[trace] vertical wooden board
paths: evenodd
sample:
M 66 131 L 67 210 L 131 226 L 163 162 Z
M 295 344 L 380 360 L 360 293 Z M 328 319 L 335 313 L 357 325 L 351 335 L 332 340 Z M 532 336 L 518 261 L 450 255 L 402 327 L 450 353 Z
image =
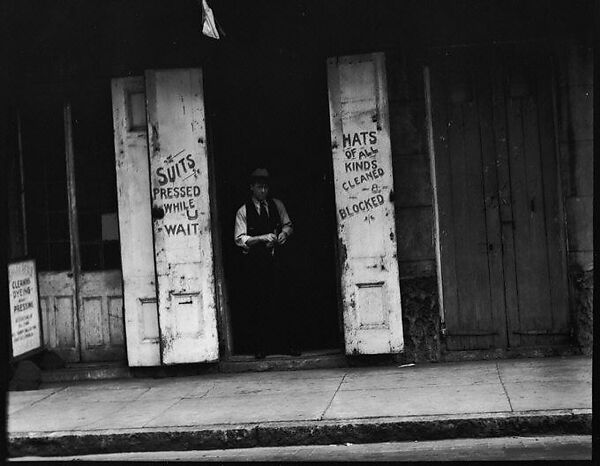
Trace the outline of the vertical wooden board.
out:
M 104 346 L 104 333 L 102 327 L 104 319 L 102 301 L 101 297 L 98 296 L 94 297 L 82 297 L 79 312 L 81 327 L 80 331 L 81 339 L 82 360 L 87 360 L 84 356 L 88 351 L 93 351 L 94 348 Z
M 494 334 L 499 333 L 497 327 L 504 324 L 495 317 L 491 292 L 491 272 L 488 260 L 488 237 L 486 220 L 484 174 L 482 163 L 484 142 L 481 133 L 481 118 L 478 111 L 477 89 L 473 86 L 477 77 L 471 75 L 473 66 L 459 52 L 450 52 L 441 57 L 437 57 L 431 79 L 434 90 L 432 98 L 435 152 L 440 230 L 440 255 L 444 296 L 444 312 L 448 335 L 448 348 L 453 350 L 464 349 L 486 348 L 495 344 Z
M 153 209 L 160 210 L 161 214 L 153 219 L 157 279 L 161 358 L 164 364 L 216 361 L 218 357 L 218 347 L 211 225 L 202 76 L 201 69 L 181 70 L 150 70 L 146 72 L 146 82 L 152 202 Z
M 567 273 L 566 242 L 564 227 L 565 218 L 561 192 L 557 149 L 556 114 L 555 99 L 552 76 L 554 71 L 550 57 L 545 57 L 540 66 L 536 68 L 536 80 L 538 95 L 537 105 L 539 122 L 541 159 L 542 169 L 546 226 L 548 260 L 552 317 L 551 324 L 548 329 L 555 333 L 569 333 L 569 303 Z
M 65 349 L 76 348 L 79 346 L 76 342 L 77 329 L 75 325 L 75 316 L 76 308 L 73 296 L 55 296 L 54 298 L 55 304 L 54 309 L 58 348 Z
M 485 169 L 482 159 L 493 154 L 484 154 L 484 149 L 490 148 L 482 142 L 481 127 L 484 122 L 478 110 L 477 82 L 482 83 L 481 76 L 473 75 L 476 70 L 481 70 L 484 65 L 480 62 L 470 63 L 476 55 L 466 62 L 467 84 L 472 99 L 462 105 L 463 109 L 464 152 L 462 156 L 466 164 L 463 181 L 463 189 L 465 189 L 465 222 L 458 226 L 459 236 L 465 241 L 462 256 L 468 257 L 467 268 L 464 269 L 462 289 L 466 291 L 463 301 L 473 302 L 473 310 L 469 317 L 471 331 L 480 335 L 476 340 L 488 340 L 488 345 L 492 346 L 495 338 L 491 335 L 498 332 L 498 324 L 504 329 L 504 322 L 494 322 L 496 313 L 492 296 L 492 288 L 495 284 L 491 282 L 491 270 L 489 260 L 489 237 L 497 233 L 488 231 L 487 211 L 485 204 Z
M 328 77 L 332 150 L 337 218 L 337 231 L 340 244 L 341 274 L 341 287 L 345 343 L 346 354 L 368 354 L 397 353 L 403 349 L 402 323 L 394 212 L 394 206 L 391 200 L 393 185 L 385 63 L 383 53 L 333 58 L 328 59 Z
M 156 309 L 156 298 L 154 252 L 152 229 L 147 136 L 144 77 L 112 79 L 113 116 L 119 227 L 123 281 L 123 300 L 128 366 L 160 366 L 160 351 L 157 331 L 148 336 L 147 328 L 158 328 L 158 313 Z M 154 312 L 148 312 L 148 308 L 153 306 Z
M 525 304 L 531 302 L 531 298 L 525 295 L 529 289 L 523 277 L 529 275 L 523 267 L 531 263 L 530 252 L 530 246 L 527 240 L 531 237 L 528 207 L 527 187 L 525 177 L 526 170 L 523 153 L 523 140 L 521 121 L 521 104 L 520 99 L 512 99 L 507 94 L 506 101 L 506 109 L 508 145 L 511 197 L 511 203 L 513 224 L 515 281 L 517 301 L 514 317 L 511 322 L 512 328 L 508 330 L 513 334 L 522 327 L 521 320 L 522 314 L 526 314 L 526 310 L 521 308 Z
M 49 296 L 40 297 L 40 306 L 42 317 L 42 332 L 44 339 L 44 346 L 48 348 L 56 346 L 56 337 L 55 326 L 51 318 L 50 310 L 52 309 L 52 298 Z
M 513 215 L 509 152 L 508 129 L 506 114 L 506 97 L 505 80 L 506 72 L 501 54 L 497 51 L 493 54 L 491 67 L 493 102 L 493 120 L 497 161 L 498 189 L 498 196 L 503 250 L 502 255 L 504 282 L 508 346 L 520 346 L 520 338 L 518 334 L 511 333 L 513 328 L 518 327 L 519 311 L 516 268 Z
M 494 130 L 492 69 L 488 53 L 477 56 L 483 66 L 475 67 L 473 80 L 479 118 L 479 124 L 481 143 L 482 167 L 484 190 L 484 205 L 487 241 L 487 257 L 489 272 L 490 307 L 492 321 L 489 328 L 499 333 L 494 339 L 494 346 L 504 348 L 508 344 L 506 328 L 506 310 L 504 288 L 502 229 L 500 216 L 498 174 L 497 166 L 498 158 L 496 147 Z
M 525 155 L 526 159 L 530 217 L 532 238 L 531 239 L 533 265 L 536 265 L 533 274 L 529 277 L 523 277 L 520 283 L 524 281 L 533 288 L 532 293 L 536 296 L 535 301 L 527 309 L 527 319 L 521 314 L 521 323 L 526 326 L 524 330 L 535 329 L 544 329 L 551 324 L 551 303 L 548 258 L 547 254 L 548 248 L 546 233 L 545 202 L 543 188 L 543 175 L 541 162 L 540 137 L 537 114 L 537 101 L 535 93 L 524 103 L 523 112 L 523 125 L 525 140 Z M 533 70 L 527 69 L 528 75 L 532 79 Z M 521 256 L 517 256 L 519 263 Z
M 507 130 L 508 159 L 510 178 L 510 189 L 514 245 L 515 293 L 518 298 L 509 330 L 511 337 L 518 334 L 520 339 L 519 331 L 522 327 L 521 316 L 528 312 L 521 306 L 533 300 L 525 294 L 530 291 L 523 277 L 528 275 L 527 270 L 522 267 L 531 264 L 529 238 L 531 237 L 529 215 L 529 202 L 527 189 L 525 157 L 523 153 L 522 108 L 521 98 L 512 98 L 510 94 L 510 72 L 518 66 L 514 63 L 513 68 L 505 66 L 507 84 L 503 90 L 505 94 Z M 506 60 L 514 61 L 514 56 L 509 55 L 502 58 Z
M 455 204 L 453 209 L 458 247 L 457 254 L 459 298 L 462 305 L 459 310 L 462 320 L 462 330 L 485 333 L 490 331 L 491 323 L 491 313 L 489 273 L 487 261 L 487 241 L 483 195 L 481 156 L 481 143 L 479 135 L 479 123 L 474 100 L 461 103 L 460 119 L 457 125 L 453 125 L 456 131 L 454 137 L 462 140 L 462 146 L 459 151 L 451 153 L 451 158 L 455 168 L 452 175 L 455 193 L 459 193 L 459 203 Z M 471 91 L 470 83 L 466 83 Z
M 121 271 L 117 270 L 82 272 L 79 283 L 79 293 L 81 305 L 80 312 L 81 357 L 83 361 L 114 361 L 124 359 L 125 351 L 123 335 L 111 337 L 111 320 L 123 321 L 122 307 L 109 306 L 111 298 L 121 298 L 123 288 Z M 112 331 L 123 326 L 115 327 L 113 323 Z
M 465 280 L 465 274 L 470 272 L 468 264 L 472 258 L 465 256 L 465 248 L 470 242 L 460 235 L 464 233 L 469 214 L 466 207 L 468 200 L 466 193 L 464 174 L 464 166 L 466 162 L 464 154 L 463 113 L 461 106 L 447 103 L 448 107 L 448 145 L 450 187 L 452 194 L 452 203 L 450 207 L 450 214 L 452 221 L 449 227 L 454 230 L 454 261 L 456 269 L 456 282 L 458 307 L 452 312 L 448 311 L 446 322 L 448 334 L 464 333 L 469 322 L 468 316 L 473 315 L 474 303 L 468 299 L 470 294 L 463 286 L 470 286 Z
M 550 308 L 548 269 L 546 253 L 547 247 L 546 241 L 539 145 L 539 137 L 536 114 L 535 99 L 524 62 L 513 61 L 509 78 L 507 114 L 509 129 L 509 152 L 513 216 L 515 224 L 515 251 L 517 287 L 519 306 L 519 329 L 513 328 L 512 332 L 530 331 L 544 328 L 547 312 Z M 524 82 L 527 87 L 522 90 L 519 85 Z
M 76 310 L 75 301 L 75 285 L 72 276 L 67 272 L 40 272 L 39 277 L 39 285 L 40 301 L 47 303 L 45 309 L 50 345 L 48 349 L 53 350 L 68 362 L 76 362 L 80 361 L 78 330 L 75 326 L 76 319 L 74 314 Z
M 123 347 L 125 343 L 123 320 L 124 322 L 123 313 L 123 300 L 122 296 L 109 295 L 107 298 L 107 304 L 109 320 L 109 338 L 111 346 L 119 346 Z

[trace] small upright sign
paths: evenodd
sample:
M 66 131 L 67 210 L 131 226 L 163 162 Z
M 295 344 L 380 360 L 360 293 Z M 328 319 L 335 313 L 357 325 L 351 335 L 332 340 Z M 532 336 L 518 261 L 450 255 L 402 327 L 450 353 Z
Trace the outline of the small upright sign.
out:
M 9 297 L 11 320 L 11 347 L 13 359 L 30 355 L 43 349 L 43 341 L 36 266 L 34 258 L 11 263 L 8 266 Z

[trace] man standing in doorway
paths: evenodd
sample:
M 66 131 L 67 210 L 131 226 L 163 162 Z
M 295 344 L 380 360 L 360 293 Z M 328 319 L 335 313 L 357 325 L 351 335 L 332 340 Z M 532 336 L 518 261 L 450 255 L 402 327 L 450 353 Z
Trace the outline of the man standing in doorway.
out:
M 286 279 L 282 254 L 286 243 L 293 230 L 293 226 L 284 205 L 280 200 L 269 197 L 269 172 L 264 168 L 258 168 L 250 175 L 250 199 L 237 210 L 235 222 L 234 236 L 235 244 L 242 249 L 244 266 L 243 275 L 245 284 L 247 309 L 251 314 L 250 319 L 256 359 L 263 359 L 268 351 L 267 342 L 271 341 L 279 334 L 287 337 L 289 354 L 300 355 L 299 349 L 293 342 L 295 338 L 291 316 L 281 315 L 285 310 L 286 293 L 282 293 Z

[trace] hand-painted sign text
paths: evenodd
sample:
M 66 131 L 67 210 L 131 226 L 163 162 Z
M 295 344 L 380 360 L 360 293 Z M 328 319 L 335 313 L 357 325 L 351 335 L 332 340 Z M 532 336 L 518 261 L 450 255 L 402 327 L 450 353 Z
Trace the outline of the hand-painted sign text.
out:
M 170 236 L 183 236 L 196 235 L 200 233 L 199 224 L 195 222 L 198 218 L 197 200 L 201 193 L 201 188 L 193 183 L 198 177 L 200 171 L 196 166 L 196 162 L 191 154 L 186 154 L 186 150 L 182 150 L 173 155 L 169 155 L 164 161 L 165 166 L 160 166 L 155 170 L 158 186 L 152 188 L 153 202 L 158 206 L 157 200 L 162 200 L 162 208 L 165 216 L 163 222 L 164 231 Z
M 378 137 L 377 131 L 358 131 L 343 134 L 343 147 L 344 159 L 339 161 L 341 172 L 348 175 L 343 177 L 339 182 L 343 191 L 347 193 L 348 205 L 338 209 L 340 220 L 346 220 L 358 214 L 365 213 L 364 220 L 369 222 L 374 219 L 372 211 L 384 205 L 385 199 L 381 193 L 383 188 L 378 184 L 380 179 L 384 178 L 386 174 L 384 169 L 380 167 L 377 157 L 379 152 L 377 147 Z
M 9 293 L 11 322 L 12 348 L 13 358 L 42 347 L 42 343 L 36 270 L 34 260 L 28 260 L 9 264 Z

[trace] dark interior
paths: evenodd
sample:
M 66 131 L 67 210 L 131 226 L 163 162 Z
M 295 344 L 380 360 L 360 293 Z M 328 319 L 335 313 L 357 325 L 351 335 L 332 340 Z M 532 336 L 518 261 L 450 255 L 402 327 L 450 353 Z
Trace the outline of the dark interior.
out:
M 248 175 L 255 167 L 266 166 L 272 175 L 271 194 L 283 201 L 294 224 L 295 231 L 288 244 L 290 295 L 277 305 L 284 316 L 294 312 L 300 325 L 297 334 L 303 350 L 329 349 L 340 347 L 336 291 L 334 194 L 331 179 L 331 163 L 326 71 L 325 62 L 317 57 L 272 49 L 236 45 L 225 50 L 206 72 L 205 92 L 216 167 L 217 203 L 222 234 L 224 269 L 227 285 L 232 327 L 234 354 L 250 353 L 247 314 L 241 289 L 240 252 L 233 242 L 233 227 L 236 210 L 249 196 Z

